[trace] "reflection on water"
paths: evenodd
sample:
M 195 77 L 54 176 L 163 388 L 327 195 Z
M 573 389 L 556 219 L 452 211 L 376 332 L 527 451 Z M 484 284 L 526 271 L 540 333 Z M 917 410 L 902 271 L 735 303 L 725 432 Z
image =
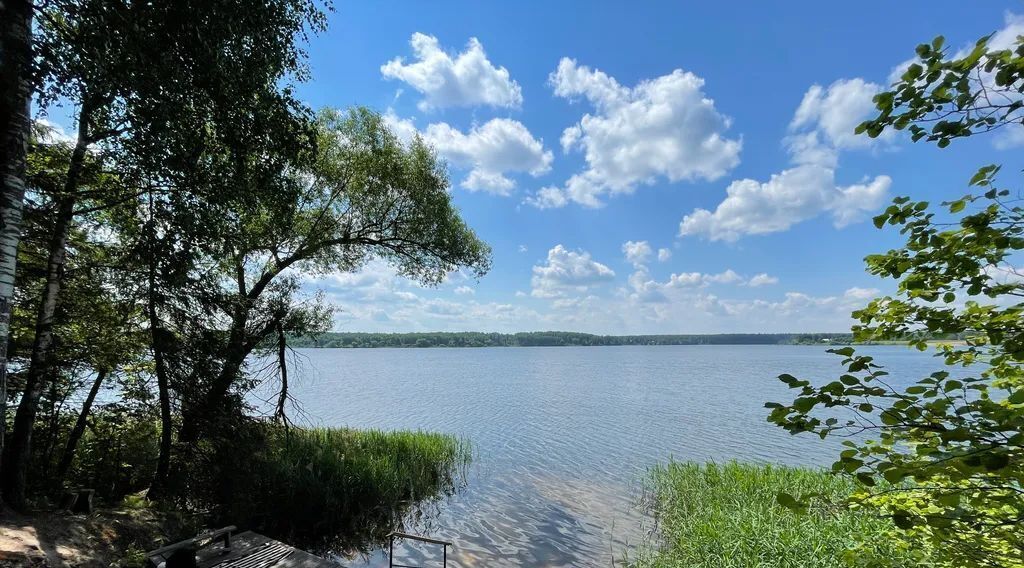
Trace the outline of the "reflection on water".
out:
M 615 566 L 644 537 L 645 519 L 635 506 L 646 469 L 668 459 L 701 461 L 738 459 L 806 465 L 828 465 L 836 453 L 834 443 L 788 434 L 766 422 L 765 400 L 791 400 L 792 394 L 774 378 L 784 372 L 820 381 L 838 376 L 840 359 L 815 346 L 665 346 L 629 347 L 432 349 L 302 349 L 298 384 L 292 391 L 310 420 L 317 425 L 429 430 L 464 436 L 473 442 L 475 454 L 465 489 L 438 504 L 435 512 L 407 520 L 406 530 L 455 542 L 449 556 L 449 566 Z M 908 382 L 934 369 L 936 360 L 900 346 L 863 348 L 889 367 L 895 383 Z M 410 565 L 440 560 L 441 548 L 403 543 L 395 549 Z M 349 566 L 387 566 L 384 549 L 344 561 Z
M 397 527 L 414 526 L 424 534 L 435 533 L 435 520 L 439 518 L 444 504 L 465 487 L 465 477 L 458 467 L 437 477 L 429 488 L 421 488 L 422 492 L 398 501 L 381 500 L 373 506 L 359 507 L 347 514 L 344 524 L 300 523 L 290 519 L 282 519 L 291 526 L 291 532 L 284 528 L 278 535 L 272 529 L 268 534 L 277 538 L 283 538 L 291 544 L 323 556 L 333 556 L 348 566 L 361 564 L 376 565 L 369 560 L 375 556 L 380 556 L 389 545 L 390 535 Z M 295 526 L 303 526 L 305 532 L 294 532 Z

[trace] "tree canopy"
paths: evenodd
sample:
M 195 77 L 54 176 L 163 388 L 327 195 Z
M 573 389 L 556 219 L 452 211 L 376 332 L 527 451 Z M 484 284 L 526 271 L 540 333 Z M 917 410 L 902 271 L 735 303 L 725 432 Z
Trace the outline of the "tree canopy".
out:
M 40 5 L 29 37 L 35 62 L 30 79 L 42 113 L 56 106 L 69 107 L 77 128 L 70 141 L 39 128 L 26 148 L 24 217 L 12 327 L 12 390 L 19 406 L 0 471 L 6 500 L 23 508 L 30 493 L 45 494 L 77 480 L 101 480 L 109 496 L 150 486 L 149 496 L 188 506 L 216 506 L 234 462 L 230 453 L 248 441 L 275 440 L 248 404 L 247 394 L 260 383 L 279 380 L 282 401 L 287 397 L 288 339 L 329 329 L 334 312 L 305 282 L 321 274 L 359 270 L 370 259 L 380 259 L 422 285 L 435 285 L 460 268 L 480 277 L 490 268 L 490 250 L 464 222 L 452 199 L 444 165 L 422 140 L 402 143 L 376 112 L 366 109 L 312 111 L 294 96 L 294 83 L 308 78 L 303 47 L 308 35 L 324 29 L 326 5 L 308 0 L 227 0 L 151 3 L 63 0 Z M 250 354 L 278 354 L 276 370 L 249 367 Z M 120 472 L 121 450 L 132 454 L 132 467 Z M 104 402 L 103 391 L 117 392 L 116 402 Z M 277 418 L 287 423 L 282 404 Z M 84 394 L 80 405 L 68 402 Z

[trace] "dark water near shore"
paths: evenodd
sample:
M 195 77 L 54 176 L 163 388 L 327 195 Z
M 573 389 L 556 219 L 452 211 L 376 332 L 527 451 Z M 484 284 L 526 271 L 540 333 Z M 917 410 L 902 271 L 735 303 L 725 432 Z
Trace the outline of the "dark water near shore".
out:
M 456 542 L 448 566 L 617 566 L 651 527 L 636 505 L 646 469 L 665 460 L 725 461 L 733 459 L 803 465 L 830 465 L 836 446 L 813 437 L 794 437 L 766 422 L 765 400 L 790 401 L 793 394 L 774 377 L 784 372 L 819 381 L 837 378 L 840 358 L 816 346 L 663 346 L 647 347 L 485 348 L 461 349 L 300 349 L 292 392 L 310 424 L 364 428 L 432 430 L 464 436 L 472 442 L 476 454 L 464 489 L 424 518 L 410 521 L 409 530 Z M 941 363 L 927 355 L 900 346 L 860 348 L 890 368 L 893 383 L 905 384 L 934 370 Z M 427 565 L 440 553 L 427 546 L 419 557 L 414 549 L 403 549 L 408 564 Z M 367 559 L 348 559 L 349 566 L 387 566 L 383 551 Z

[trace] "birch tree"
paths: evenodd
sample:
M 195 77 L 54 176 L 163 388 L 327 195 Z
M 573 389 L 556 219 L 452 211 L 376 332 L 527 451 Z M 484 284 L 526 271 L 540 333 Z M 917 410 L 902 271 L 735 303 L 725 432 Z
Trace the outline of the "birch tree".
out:
M 25 189 L 26 154 L 30 128 L 32 82 L 31 78 L 33 7 L 32 0 L 1 0 L 0 5 L 0 111 L 0 197 L 0 455 L 2 455 L 6 433 L 7 395 L 7 356 L 11 311 L 13 299 L 18 245 L 20 237 L 22 212 Z M 0 472 L 4 466 L 0 460 Z

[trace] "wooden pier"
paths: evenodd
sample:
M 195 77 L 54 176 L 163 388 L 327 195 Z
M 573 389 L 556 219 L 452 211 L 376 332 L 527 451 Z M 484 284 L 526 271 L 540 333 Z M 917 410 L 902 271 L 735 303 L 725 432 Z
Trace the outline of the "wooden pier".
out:
M 307 552 L 251 531 L 235 534 L 236 527 L 230 526 L 146 553 L 147 568 L 339 568 L 340 564 L 313 555 Z M 395 540 L 410 540 L 442 547 L 442 566 L 446 566 L 448 548 L 453 546 L 453 542 L 393 531 L 389 536 L 388 558 L 390 568 L 420 568 L 395 562 L 394 550 Z
M 337 568 L 341 565 L 248 530 L 234 535 L 235 527 L 226 527 L 215 532 L 167 546 L 147 553 L 147 566 L 151 568 Z

